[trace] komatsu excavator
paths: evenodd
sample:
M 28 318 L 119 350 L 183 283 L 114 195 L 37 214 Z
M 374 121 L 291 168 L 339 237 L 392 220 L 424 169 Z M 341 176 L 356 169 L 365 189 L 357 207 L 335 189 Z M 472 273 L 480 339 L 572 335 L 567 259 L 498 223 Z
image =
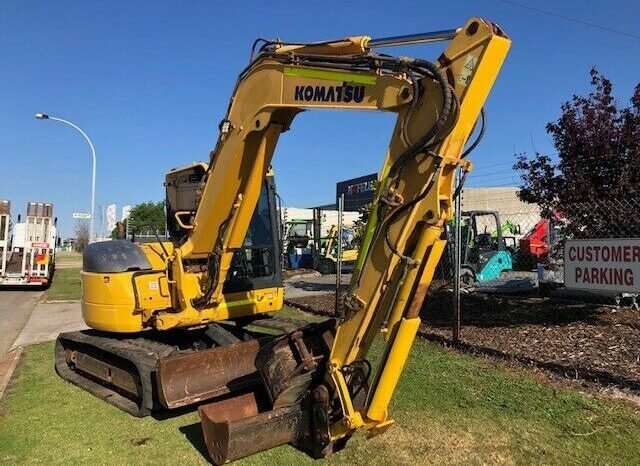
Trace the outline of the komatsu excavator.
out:
M 297 327 L 291 321 L 272 319 L 260 320 L 262 328 L 247 329 L 246 324 L 282 308 L 283 294 L 279 255 L 278 218 L 274 178 L 271 173 L 266 177 L 244 242 L 235 251 L 224 285 L 223 302 L 208 311 L 204 310 L 199 318 L 181 326 L 157 326 L 157 317 L 163 312 L 176 312 L 178 304 L 172 300 L 171 275 L 167 273 L 167 264 L 176 246 L 188 236 L 191 228 L 183 222 L 195 214 L 208 169 L 207 163 L 196 163 L 171 171 L 165 177 L 168 240 L 146 243 L 139 246 L 126 240 L 95 243 L 86 248 L 83 255 L 82 288 L 82 311 L 84 320 L 93 330 L 59 334 L 56 344 L 56 370 L 60 376 L 131 414 L 142 417 L 157 411 L 185 406 L 260 382 L 255 368 L 249 368 L 249 372 L 235 372 L 236 343 L 251 339 L 251 344 L 238 347 L 238 351 L 256 353 L 262 340 L 276 329 L 287 331 Z M 189 362 L 191 370 L 198 363 L 201 384 L 185 386 L 180 377 L 181 366 L 170 365 L 177 359 L 167 357 L 186 353 L 191 355 Z M 156 383 L 156 365 L 163 360 L 169 367 L 163 366 L 166 373 L 173 370 L 173 378 L 162 385 Z M 206 260 L 193 260 L 188 263 L 191 270 L 206 269 Z M 205 370 L 212 357 L 222 362 L 211 372 Z M 219 320 L 235 319 L 235 326 Z
M 183 240 L 165 246 L 149 268 L 109 273 L 87 270 L 87 257 L 83 276 L 85 317 L 93 305 L 95 314 L 116 312 L 135 319 L 136 326 L 112 331 L 185 328 L 236 319 L 225 293 L 225 282 L 233 266 L 233 257 L 242 247 L 280 134 L 289 129 L 297 113 L 312 109 L 373 110 L 396 112 L 397 120 L 379 178 L 380 186 L 348 291 L 336 319 L 310 324 L 289 333 L 156 359 L 155 376 L 158 387 L 185 387 L 178 398 L 185 399 L 185 393 L 211 392 L 211 378 L 220 390 L 220 380 L 227 379 L 225 396 L 198 407 L 207 448 L 213 463 L 222 464 L 287 442 L 315 457 L 324 457 L 341 448 L 359 428 L 373 436 L 381 434 L 393 424 L 388 407 L 420 323 L 419 313 L 436 266 L 445 246 L 441 231 L 452 215 L 452 200 L 458 193 L 453 186 L 456 169 L 467 173 L 472 165 L 466 158 L 480 138 L 466 146 L 477 122 L 485 123 L 482 108 L 510 47 L 510 40 L 496 24 L 474 16 L 460 29 L 380 39 L 365 36 L 306 44 L 257 39 L 249 65 L 240 74 L 209 165 L 196 212 L 174 217 L 187 233 Z M 378 48 L 440 41 L 451 41 L 435 62 L 375 53 Z M 368 359 L 368 351 L 376 335 L 386 339 L 386 347 L 378 362 Z M 258 382 L 246 383 L 246 374 L 258 373 Z M 135 307 L 122 299 L 127 294 L 135 294 Z

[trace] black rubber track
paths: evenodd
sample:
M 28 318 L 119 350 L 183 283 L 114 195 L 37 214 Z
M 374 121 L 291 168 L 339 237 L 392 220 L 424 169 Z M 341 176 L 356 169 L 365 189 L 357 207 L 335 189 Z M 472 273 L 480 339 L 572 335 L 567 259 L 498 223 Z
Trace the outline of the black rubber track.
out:
M 113 338 L 92 330 L 86 330 L 59 334 L 55 347 L 55 365 L 56 371 L 62 378 L 102 399 L 124 411 L 137 417 L 142 417 L 150 415 L 152 411 L 158 411 L 163 409 L 158 400 L 154 374 L 157 359 L 178 353 L 176 348 L 170 345 L 139 337 L 130 339 Z M 71 369 L 65 358 L 65 349 L 80 350 L 99 359 L 104 356 L 120 361 L 124 367 L 132 365 L 136 368 L 141 398 L 134 399 L 100 383 L 91 377 Z

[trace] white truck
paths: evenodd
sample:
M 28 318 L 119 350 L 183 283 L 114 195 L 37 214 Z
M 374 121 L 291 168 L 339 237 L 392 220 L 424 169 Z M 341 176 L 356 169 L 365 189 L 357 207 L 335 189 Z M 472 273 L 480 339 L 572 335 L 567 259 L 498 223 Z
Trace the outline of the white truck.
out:
M 53 216 L 53 207 L 52 203 L 34 202 L 28 202 L 25 222 L 20 222 L 20 214 L 15 225 L 11 226 L 11 202 L 0 200 L 0 286 L 47 286 L 52 279 L 55 266 L 55 254 L 57 237 L 56 222 Z

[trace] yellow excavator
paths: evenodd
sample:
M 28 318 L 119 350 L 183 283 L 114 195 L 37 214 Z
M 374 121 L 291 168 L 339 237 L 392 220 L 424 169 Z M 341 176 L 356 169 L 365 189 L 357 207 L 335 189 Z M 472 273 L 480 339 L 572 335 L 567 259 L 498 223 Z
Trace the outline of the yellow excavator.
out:
M 315 457 L 324 457 L 343 447 L 354 432 L 363 428 L 371 437 L 382 433 L 393 424 L 388 407 L 420 323 L 419 312 L 446 242 L 440 237 L 446 222 L 451 218 L 455 170 L 469 171 L 472 165 L 466 158 L 480 138 L 466 146 L 477 122 L 485 123 L 482 108 L 510 47 L 510 40 L 497 25 L 476 16 L 459 29 L 380 39 L 364 36 L 307 44 L 257 39 L 249 65 L 240 73 L 217 143 L 202 179 L 195 210 L 173 212 L 173 217 L 186 234 L 179 240 L 135 249 L 129 245 L 105 254 L 105 263 L 88 258 L 101 247 L 96 244 L 85 257 L 83 275 L 83 312 L 89 324 L 109 333 L 96 337 L 112 343 L 121 341 L 117 333 L 149 329 L 147 333 L 196 328 L 216 322 L 228 332 L 243 319 L 268 310 L 269 294 L 280 291 L 245 290 L 246 300 L 224 290 L 237 253 L 243 248 L 280 133 L 289 129 L 296 114 L 309 109 L 376 110 L 396 112 L 397 120 L 379 177 L 380 187 L 340 315 L 333 319 L 279 335 L 264 336 L 191 352 L 154 356 L 153 376 L 162 406 L 177 398 L 178 404 L 216 398 L 198 408 L 206 445 L 213 463 L 222 464 L 287 442 Z M 449 44 L 435 62 L 376 53 L 378 48 L 449 40 Z M 59 340 L 61 365 L 72 371 L 83 342 L 67 346 Z M 368 351 L 376 335 L 386 339 L 386 347 L 379 361 L 369 360 Z M 104 271 L 113 259 L 123 261 L 115 272 Z M 136 372 L 111 372 L 111 378 Z
M 286 331 L 297 327 L 294 322 L 269 318 L 267 313 L 282 310 L 283 290 L 279 256 L 278 219 L 275 184 L 272 172 L 265 179 L 244 242 L 235 251 L 224 284 L 223 301 L 215 309 L 219 314 L 212 316 L 213 307 L 198 318 L 182 326 L 157 328 L 157 314 L 175 311 L 171 288 L 173 284 L 167 266 L 175 247 L 187 238 L 191 229 L 183 222 L 195 215 L 209 167 L 205 162 L 171 170 L 165 177 L 168 240 L 139 244 L 124 240 L 95 243 L 88 246 L 83 253 L 82 290 L 82 311 L 84 320 L 93 330 L 59 334 L 56 343 L 56 372 L 65 379 L 87 390 L 130 414 L 141 417 L 156 411 L 180 407 L 259 383 L 255 367 L 247 372 L 234 372 L 235 343 L 251 340 L 253 344 L 240 346 L 239 351 L 256 353 L 262 340 L 277 330 Z M 175 371 L 171 383 L 156 384 L 156 366 L 161 359 L 186 353 L 191 355 L 190 364 L 200 364 L 200 386 L 185 386 L 179 376 L 180 367 Z M 206 371 L 211 355 L 206 350 L 216 348 L 213 356 L 227 364 L 223 370 Z M 193 260 L 188 263 L 191 270 L 206 270 L 207 260 Z M 246 327 L 252 322 L 261 321 L 262 328 Z M 232 374 L 236 382 L 230 384 L 227 377 Z M 175 359 L 165 359 L 170 365 Z

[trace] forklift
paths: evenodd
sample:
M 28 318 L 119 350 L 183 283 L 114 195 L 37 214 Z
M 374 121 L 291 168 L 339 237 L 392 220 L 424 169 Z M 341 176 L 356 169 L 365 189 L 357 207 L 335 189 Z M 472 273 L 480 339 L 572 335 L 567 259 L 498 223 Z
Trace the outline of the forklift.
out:
M 327 238 L 322 238 L 314 256 L 314 269 L 324 275 L 336 273 L 337 264 L 338 264 L 337 256 L 338 228 L 336 225 L 332 225 Z M 343 229 L 341 241 L 342 241 L 342 271 L 348 273 L 352 273 L 359 253 L 359 249 L 353 246 L 353 229 L 350 225 Z
M 487 211 L 475 210 L 473 211 L 462 212 L 461 239 L 462 250 L 461 277 L 461 283 L 468 286 L 480 282 L 497 279 L 505 272 L 513 269 L 512 248 L 507 247 L 498 211 Z M 453 247 L 451 246 L 449 256 L 453 265 Z

